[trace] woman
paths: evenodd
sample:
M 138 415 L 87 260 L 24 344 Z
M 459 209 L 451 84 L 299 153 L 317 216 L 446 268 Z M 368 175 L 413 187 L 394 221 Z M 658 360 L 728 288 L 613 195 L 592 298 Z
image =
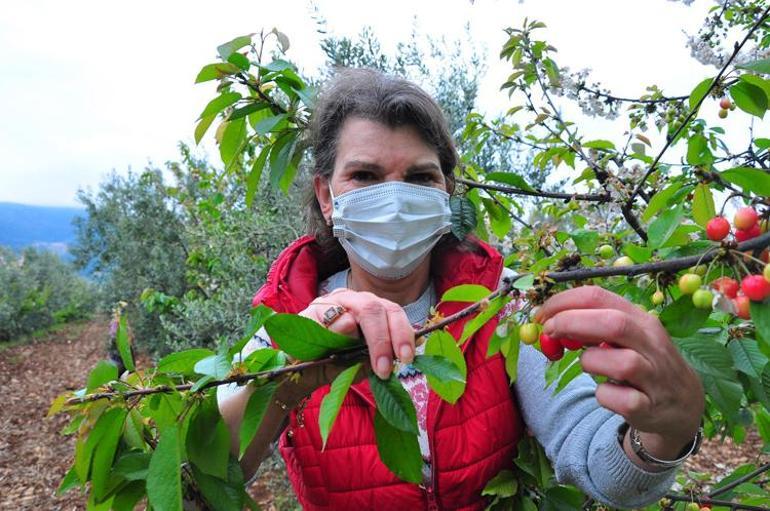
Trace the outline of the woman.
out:
M 378 377 L 388 378 L 398 359 L 398 376 L 416 404 L 425 477 L 421 486 L 400 481 L 379 461 L 372 424 L 374 402 L 366 380 L 353 384 L 323 452 L 317 422 L 320 403 L 339 368 L 308 371 L 297 382 L 285 381 L 278 389 L 260 429 L 241 462 L 247 476 L 254 472 L 277 436 L 298 501 L 307 509 L 483 509 L 482 489 L 501 469 L 510 468 L 525 425 L 545 448 L 560 481 L 576 485 L 598 500 L 617 507 L 641 506 L 660 497 L 672 483 L 676 468 L 694 448 L 705 401 L 698 378 L 677 352 L 659 321 L 619 296 L 595 287 L 581 287 L 555 295 L 539 309 L 537 318 L 550 335 L 579 339 L 594 347 L 607 338 L 620 347 L 609 351 L 590 346 L 581 357 L 584 370 L 629 384 L 599 384 L 584 374 L 555 396 L 544 385 L 545 358 L 535 349 L 522 345 L 517 382 L 511 391 L 501 355 L 486 358 L 487 345 L 498 321 L 494 318 L 462 346 L 468 369 L 466 391 L 454 406 L 444 403 L 426 388 L 425 377 L 408 364 L 423 347 L 415 347 L 414 327 L 423 323 L 445 289 L 468 282 L 496 289 L 504 275 L 501 255 L 482 241 L 467 249 L 446 234 L 456 155 L 441 109 L 425 92 L 408 82 L 367 70 L 343 71 L 320 96 L 312 123 L 315 163 L 309 212 L 309 235 L 297 240 L 280 255 L 254 300 L 281 312 L 299 313 L 343 334 L 363 337 L 369 349 L 371 368 Z M 238 429 L 249 392 L 248 387 L 220 394 L 220 408 L 232 432 L 233 448 L 237 453 Z M 270 344 L 263 330 L 244 348 L 244 354 Z M 463 304 L 439 305 L 439 312 L 450 314 Z M 460 321 L 449 328 L 456 338 L 463 325 Z

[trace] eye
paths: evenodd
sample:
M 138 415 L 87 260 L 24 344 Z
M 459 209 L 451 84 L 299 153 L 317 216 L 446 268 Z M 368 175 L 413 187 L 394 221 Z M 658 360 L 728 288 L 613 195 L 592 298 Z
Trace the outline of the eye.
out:
M 351 179 L 358 182 L 370 182 L 376 179 L 375 173 L 370 171 L 364 170 L 359 170 L 352 173 Z
M 408 181 L 416 184 L 421 184 L 430 185 L 437 181 L 437 177 L 434 173 L 426 172 L 421 172 L 410 175 L 408 178 Z

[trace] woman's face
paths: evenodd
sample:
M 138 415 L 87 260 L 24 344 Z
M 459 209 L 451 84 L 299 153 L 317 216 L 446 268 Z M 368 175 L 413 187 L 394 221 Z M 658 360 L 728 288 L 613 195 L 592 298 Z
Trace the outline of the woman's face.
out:
M 354 117 L 346 120 L 340 131 L 334 168 L 331 178 L 331 186 L 335 196 L 343 193 L 375 184 L 391 181 L 399 181 L 437 188 L 448 192 L 447 182 L 441 170 L 438 154 L 422 140 L 416 129 L 410 126 L 392 128 L 374 121 Z M 328 180 L 318 176 L 314 182 L 315 192 L 325 218 L 329 220 L 332 213 L 332 207 Z

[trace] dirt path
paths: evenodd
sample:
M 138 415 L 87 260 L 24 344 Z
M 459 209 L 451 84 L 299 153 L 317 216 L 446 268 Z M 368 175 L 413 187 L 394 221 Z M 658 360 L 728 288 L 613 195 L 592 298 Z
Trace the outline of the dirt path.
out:
M 58 432 L 67 424 L 67 416 L 61 415 L 46 420 L 45 416 L 52 400 L 63 391 L 82 387 L 91 368 L 103 356 L 107 333 L 106 322 L 93 322 L 83 324 L 67 325 L 55 333 L 48 334 L 35 343 L 0 350 L 0 387 L 3 397 L 0 412 L 0 509 L 30 509 L 63 510 L 84 509 L 84 500 L 75 490 L 61 497 L 55 497 L 54 492 L 70 465 L 74 454 L 74 438 L 61 436 Z
M 69 325 L 32 343 L 0 350 L 0 391 L 3 400 L 0 409 L 0 510 L 41 510 L 64 511 L 84 509 L 84 499 L 76 490 L 57 498 L 54 492 L 72 461 L 75 438 L 62 436 L 58 433 L 68 422 L 63 414 L 47 420 L 45 415 L 52 400 L 61 392 L 82 387 L 89 371 L 98 360 L 104 357 L 107 335 L 107 321 L 95 321 L 88 323 Z M 723 444 L 716 440 L 705 442 L 700 454 L 688 464 L 688 469 L 709 473 L 721 477 L 742 463 L 770 462 L 770 455 L 760 455 L 762 443 L 755 432 L 750 431 L 745 442 L 735 446 L 729 439 Z M 258 481 L 249 489 L 252 496 L 267 510 L 297 508 L 278 456 L 273 456 L 262 468 Z

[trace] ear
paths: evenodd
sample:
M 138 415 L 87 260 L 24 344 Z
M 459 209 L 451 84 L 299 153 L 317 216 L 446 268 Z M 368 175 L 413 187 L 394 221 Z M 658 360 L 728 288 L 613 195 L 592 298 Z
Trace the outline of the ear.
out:
M 320 207 L 321 213 L 326 221 L 327 225 L 331 225 L 331 218 L 333 209 L 330 191 L 329 188 L 329 179 L 323 176 L 316 175 L 313 182 L 314 190 L 316 198 Z

